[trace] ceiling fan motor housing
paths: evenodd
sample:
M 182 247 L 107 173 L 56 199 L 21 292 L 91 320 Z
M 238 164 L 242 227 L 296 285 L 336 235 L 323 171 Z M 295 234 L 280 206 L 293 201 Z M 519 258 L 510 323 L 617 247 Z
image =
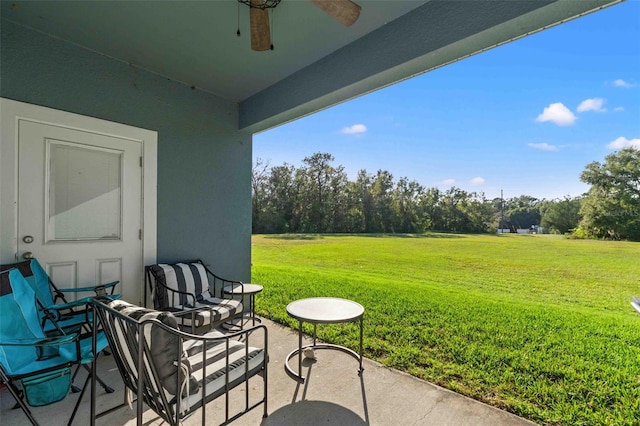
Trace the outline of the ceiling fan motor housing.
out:
M 245 4 L 252 8 L 263 9 L 275 8 L 282 1 L 280 0 L 238 0 L 238 2 Z

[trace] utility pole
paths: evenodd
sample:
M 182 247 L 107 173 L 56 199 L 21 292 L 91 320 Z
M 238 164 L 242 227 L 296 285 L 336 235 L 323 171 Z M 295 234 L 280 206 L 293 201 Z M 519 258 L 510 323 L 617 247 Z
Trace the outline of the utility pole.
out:
M 504 215 L 504 206 L 503 191 L 501 188 L 501 204 L 500 208 L 501 212 L 500 225 L 499 224 L 500 232 L 501 233 L 503 233 Z

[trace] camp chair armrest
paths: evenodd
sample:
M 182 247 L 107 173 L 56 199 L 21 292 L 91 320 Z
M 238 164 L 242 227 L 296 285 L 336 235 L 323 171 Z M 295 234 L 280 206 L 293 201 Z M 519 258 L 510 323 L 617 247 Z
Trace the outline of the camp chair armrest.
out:
M 106 294 L 106 289 L 111 289 L 111 293 L 112 295 L 116 285 L 119 284 L 119 281 L 114 281 L 112 282 L 95 286 L 91 286 L 75 288 L 62 288 L 57 290 L 64 293 L 85 292 L 90 291 L 94 291 L 98 295 Z
M 70 343 L 77 341 L 80 335 L 78 333 L 66 334 L 68 335 L 56 336 L 48 337 L 43 339 L 39 338 L 25 339 L 10 339 L 0 340 L 0 346 L 57 346 Z
M 90 303 L 92 297 L 87 297 L 75 301 L 64 303 L 52 305 L 46 307 L 43 309 L 54 311 L 58 311 L 80 307 L 83 307 Z

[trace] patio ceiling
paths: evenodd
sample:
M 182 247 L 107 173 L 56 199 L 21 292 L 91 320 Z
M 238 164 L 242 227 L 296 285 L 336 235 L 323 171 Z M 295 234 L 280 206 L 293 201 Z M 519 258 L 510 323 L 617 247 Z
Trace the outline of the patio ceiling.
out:
M 307 0 L 283 0 L 273 13 L 273 51 L 257 52 L 250 50 L 249 9 L 233 0 L 169 1 L 2 1 L 1 14 L 3 18 L 207 92 L 240 105 L 239 128 L 252 132 L 260 131 L 313 112 L 555 24 L 618 2 L 619 0 L 423 0 L 403 1 L 355 0 L 362 8 L 360 19 L 350 27 L 342 26 Z M 239 26 L 241 37 L 235 35 Z

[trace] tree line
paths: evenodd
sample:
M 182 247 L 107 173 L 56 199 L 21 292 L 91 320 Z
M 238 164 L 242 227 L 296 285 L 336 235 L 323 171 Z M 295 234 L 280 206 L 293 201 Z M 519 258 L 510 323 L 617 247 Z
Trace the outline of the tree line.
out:
M 354 181 L 349 181 L 343 166 L 334 166 L 334 157 L 328 153 L 317 153 L 305 158 L 299 168 L 286 163 L 273 167 L 259 158 L 252 169 L 252 201 L 253 233 L 421 233 L 433 231 L 469 233 L 495 232 L 499 229 L 532 229 L 563 234 L 570 233 L 580 237 L 640 240 L 640 150 L 628 148 L 607 156 L 603 163 L 595 162 L 588 164 L 579 178 L 592 186 L 583 196 L 551 200 L 539 199 L 526 195 L 505 199 L 499 198 L 487 199 L 483 193 L 465 191 L 454 186 L 444 191 L 434 187 L 428 188 L 403 176 L 396 181 L 389 171 L 379 170 L 374 174 L 361 170 Z

